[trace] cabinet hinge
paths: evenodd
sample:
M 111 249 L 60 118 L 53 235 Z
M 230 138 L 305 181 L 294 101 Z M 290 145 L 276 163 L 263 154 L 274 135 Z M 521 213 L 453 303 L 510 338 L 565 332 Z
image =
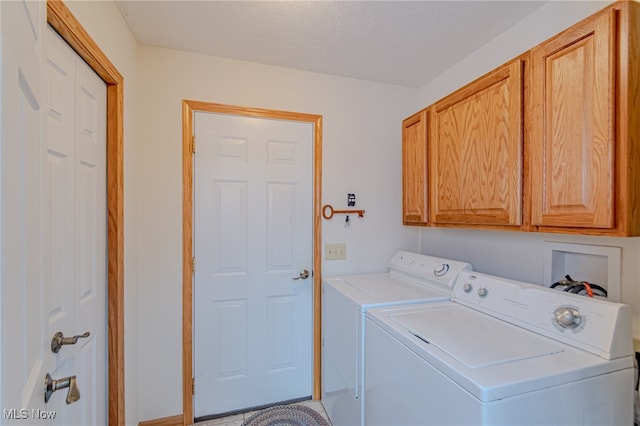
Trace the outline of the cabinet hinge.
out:
M 195 393 L 195 378 L 192 378 L 192 395 L 196 394 Z
M 192 137 L 192 153 L 195 153 L 196 151 L 196 139 L 194 134 Z
M 192 257 L 192 275 L 195 275 L 196 265 L 196 258 L 194 257 Z

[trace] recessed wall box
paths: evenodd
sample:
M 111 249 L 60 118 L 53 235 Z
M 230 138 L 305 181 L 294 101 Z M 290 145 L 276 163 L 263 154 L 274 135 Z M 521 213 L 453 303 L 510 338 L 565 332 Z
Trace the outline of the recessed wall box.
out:
M 568 275 L 575 280 L 588 282 L 600 285 L 607 290 L 608 295 L 607 299 L 616 302 L 620 302 L 621 274 L 621 247 L 616 247 L 578 244 L 554 242 L 544 242 L 544 279 L 543 284 L 548 287 Z

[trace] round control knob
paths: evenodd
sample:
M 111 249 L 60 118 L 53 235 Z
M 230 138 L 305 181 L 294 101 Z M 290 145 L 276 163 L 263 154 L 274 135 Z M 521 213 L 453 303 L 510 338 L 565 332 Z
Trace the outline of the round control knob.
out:
M 443 263 L 440 268 L 436 270 L 435 268 L 433 272 L 435 276 L 440 277 L 444 276 L 449 270 L 450 268 L 449 264 Z
M 487 296 L 488 294 L 488 290 L 485 288 L 482 288 L 478 289 L 478 296 L 483 298 Z
M 561 327 L 566 328 L 572 329 L 577 327 L 581 324 L 582 320 L 581 314 L 578 309 L 570 307 L 564 306 L 556 309 L 555 313 L 555 318 L 557 322 Z
M 468 293 L 471 292 L 472 288 L 473 288 L 471 284 L 469 283 L 465 283 L 463 287 L 464 292 Z

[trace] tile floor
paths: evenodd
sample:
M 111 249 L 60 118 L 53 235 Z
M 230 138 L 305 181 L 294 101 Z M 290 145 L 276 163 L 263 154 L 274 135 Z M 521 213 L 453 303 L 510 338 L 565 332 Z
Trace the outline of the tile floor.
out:
M 233 415 L 195 423 L 195 426 L 241 426 L 245 419 L 247 419 L 257 412 L 255 411 L 251 411 L 245 413 Z M 305 405 L 319 412 L 323 417 L 329 421 L 328 417 L 322 405 L 321 401 L 317 400 L 309 400 L 296 403 L 297 404 Z

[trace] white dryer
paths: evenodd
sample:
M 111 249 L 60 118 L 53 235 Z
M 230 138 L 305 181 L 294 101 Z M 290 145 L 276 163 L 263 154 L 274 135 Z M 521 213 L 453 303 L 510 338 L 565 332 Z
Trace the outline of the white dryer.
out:
M 322 403 L 331 421 L 334 426 L 361 426 L 364 407 L 362 389 L 364 372 L 365 314 L 368 309 L 376 307 L 449 300 L 456 277 L 462 270 L 471 270 L 471 264 L 409 252 L 400 251 L 389 260 L 387 273 L 348 275 L 323 279 L 322 323 Z
M 462 272 L 459 276 L 450 301 L 396 308 L 369 309 L 366 316 L 365 424 L 370 425 L 564 425 L 633 425 L 633 376 L 631 312 L 630 306 L 552 290 L 540 286 L 508 280 L 472 272 Z

